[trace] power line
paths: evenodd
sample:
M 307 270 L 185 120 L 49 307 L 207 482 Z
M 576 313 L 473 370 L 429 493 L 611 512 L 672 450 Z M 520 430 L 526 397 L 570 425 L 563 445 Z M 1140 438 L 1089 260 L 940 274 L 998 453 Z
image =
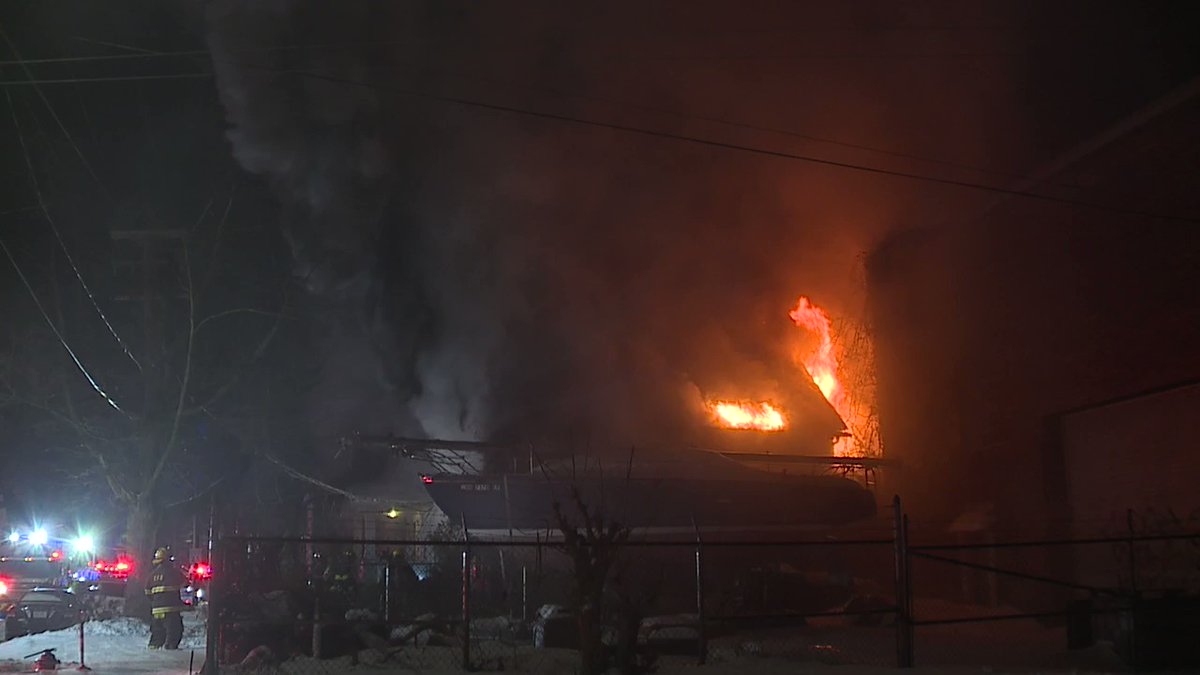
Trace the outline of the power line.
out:
M 991 169 L 954 161 L 902 152 L 781 129 L 721 118 L 685 113 L 680 111 L 591 95 L 473 76 L 461 73 L 448 72 L 451 76 L 552 94 L 562 97 L 588 100 L 700 121 L 708 122 L 756 131 L 770 133 L 895 157 L 968 170 L 1009 178 L 1025 178 L 1022 174 Z M 176 73 L 168 74 L 29 79 L 18 81 L 0 81 L 0 87 L 14 86 L 71 84 L 165 80 L 204 79 L 214 78 L 214 73 Z M 162 56 L 166 54 L 148 54 L 144 55 L 124 55 L 104 58 L 143 58 L 147 56 Z M 196 51 L 171 53 L 171 55 L 201 56 L 208 52 Z
M 54 220 L 51 216 L 44 200 L 36 174 L 10 92 L 5 90 L 6 96 L 28 173 L 38 204 L 39 209 L 52 230 L 54 236 L 80 285 L 84 290 L 92 305 L 110 333 L 122 348 L 128 357 L 140 371 L 142 367 L 128 346 L 116 331 L 103 311 L 80 271 L 69 251 Z
M 775 54 L 689 54 L 629 55 L 620 59 L 627 61 L 692 62 L 736 62 L 828 60 L 929 60 L 954 59 L 1012 59 L 1014 54 L 999 52 L 927 52 L 880 52 L 876 53 L 858 52 L 809 52 L 811 53 Z
M 27 213 L 40 211 L 40 205 L 29 205 L 31 206 L 18 207 L 2 210 L 0 210 L 0 216 L 10 215 L 20 213 Z
M 108 47 L 144 54 L 155 54 L 160 52 L 149 49 L 112 42 L 76 36 L 71 39 L 87 43 Z
M 105 192 L 111 201 L 111 195 L 61 119 L 40 87 L 33 83 L 34 89 L 60 130 L 63 134 L 90 175 Z M 27 80 L 34 80 L 34 74 L 23 61 L 20 52 L 0 24 L 0 36 L 7 45 L 9 49 L 19 62 Z
M 900 152 L 785 130 L 720 118 L 685 113 L 674 110 L 596 96 L 483 77 L 452 71 L 438 71 L 454 77 L 510 86 L 567 97 L 596 101 L 685 118 L 777 134 L 844 147 L 975 171 L 1010 178 L 1025 178 L 1022 174 L 994 170 L 963 163 Z M 31 64 L 46 64 L 136 60 L 206 56 L 216 61 L 210 50 L 192 50 L 164 52 L 110 43 L 103 44 L 135 52 L 116 55 L 99 55 L 72 57 L 55 57 L 14 61 L 0 61 L 0 66 L 12 63 Z M 310 45 L 290 45 L 234 50 L 233 53 L 254 53 L 383 46 L 399 44 L 392 42 L 322 43 Z M 42 80 L 41 82 L 59 84 L 71 83 L 71 79 Z M 827 58 L 842 58 L 844 55 L 831 55 Z M 694 58 L 721 58 L 706 55 Z M 164 80 L 165 76 L 148 76 Z M 815 59 L 821 55 L 810 55 Z M 195 77 L 205 77 L 202 73 Z
M 947 51 L 943 52 L 821 52 L 764 54 L 714 54 L 710 53 L 690 54 L 648 53 L 644 54 L 632 53 L 627 50 L 618 50 L 612 60 L 631 61 L 648 61 L 764 60 L 839 59 L 907 59 L 970 58 L 1011 58 L 1015 54 L 1002 52 Z M 21 63 L 33 65 L 78 63 L 206 56 L 212 53 L 206 49 L 171 51 L 161 51 L 105 41 L 86 40 L 94 44 L 126 50 L 133 53 L 48 57 L 1 61 L 0 65 L 14 65 Z M 354 41 L 343 42 L 253 47 L 233 50 L 237 53 L 265 53 L 304 50 L 323 50 L 404 45 L 403 41 Z
M 75 276 L 96 312 L 110 333 L 121 347 L 126 355 L 141 372 L 142 367 L 127 344 L 119 335 L 100 306 L 98 301 L 83 277 L 63 239 L 59 230 L 46 205 L 27 145 L 12 98 L 11 92 L 6 89 L 5 93 L 30 180 L 41 212 L 51 229 Z M 53 117 L 95 180 L 99 183 L 99 179 L 40 89 L 37 91 Z M 1 27 L 0 35 L 16 54 L 15 48 Z
M 908 153 L 783 129 L 716 117 L 692 114 L 671 109 L 570 91 L 484 77 L 453 71 L 440 70 L 435 72 L 459 78 L 552 94 L 556 96 L 586 100 L 689 119 L 775 134 L 911 160 L 934 164 L 1012 179 L 1029 179 L 1025 174 L 982 167 L 960 162 Z M 209 56 L 213 61 L 219 61 L 210 50 L 193 50 L 162 52 L 132 46 L 105 44 L 136 52 L 130 54 L 28 59 L 19 62 L 25 64 L 73 63 L 77 62 Z M 400 44 L 394 41 L 327 43 L 276 46 L 233 50 L 235 54 L 384 46 Z M 138 79 L 171 79 L 187 77 L 204 78 L 210 75 L 203 73 L 171 75 L 129 76 Z M 50 84 L 73 83 L 74 78 L 38 81 Z M 1048 181 L 1039 181 L 1045 184 L 1073 188 L 1081 186 Z M 115 79 L 89 78 L 88 81 L 119 81 Z M 0 61 L 0 65 L 18 62 Z M 226 62 L 232 65 L 245 65 L 235 62 Z
M 274 68 L 249 64 L 233 63 L 240 66 L 280 74 L 289 74 L 341 84 L 389 92 L 405 96 L 506 113 L 678 141 L 705 146 L 874 174 L 927 182 L 1108 212 L 1160 220 L 1200 224 L 1200 218 L 1122 208 L 1075 199 L 957 179 L 945 178 L 752 146 L 682 134 L 644 128 L 458 97 L 441 95 L 370 83 L 303 70 Z M 175 74 L 25 81 L 0 81 L 0 86 L 31 84 L 53 84 L 149 80 L 191 79 L 214 77 L 212 72 Z
M 129 45 L 91 40 L 86 40 L 93 43 L 129 51 L 134 53 L 24 59 L 19 57 L 15 60 L 0 61 L 0 65 L 10 65 L 27 64 L 31 65 L 155 59 L 162 58 L 177 58 L 201 56 L 211 56 L 211 51 L 207 49 L 172 51 L 158 51 Z M 236 50 L 236 53 L 263 53 L 310 50 L 322 50 L 392 46 L 407 44 L 400 41 L 355 41 L 353 42 L 321 43 L 249 48 Z
M 49 316 L 28 279 L 18 264 L 4 240 L 0 238 L 0 247 L 4 252 L 37 307 L 43 318 L 60 343 L 70 356 L 76 367 L 84 376 L 92 387 L 105 401 L 108 405 L 119 412 L 125 413 L 114 399 L 108 395 L 88 371 Z
M 897 157 L 970 170 L 1010 178 L 1026 178 L 1021 174 L 996 170 L 953 161 L 901 152 L 786 130 L 721 118 L 690 114 L 671 109 L 515 82 L 482 77 L 454 71 L 437 71 L 454 77 L 548 93 L 558 96 L 588 100 L 664 114 L 792 137 Z M 125 45 L 104 44 L 137 52 L 136 53 L 71 57 L 56 57 L 15 61 L 0 61 L 0 65 L 15 64 L 47 64 L 137 60 L 207 56 L 217 61 L 209 50 L 191 50 L 168 52 L 153 51 Z M 253 53 L 382 46 L 399 44 L 395 42 L 365 42 L 361 43 L 322 43 L 311 45 L 293 45 L 236 50 L 232 53 Z M 41 84 L 64 84 L 101 81 L 133 81 L 148 79 L 204 78 L 211 75 L 204 73 L 126 76 L 114 76 L 110 79 L 100 78 L 64 78 L 36 80 Z
M 705 146 L 874 174 L 908 179 L 1063 204 L 1109 212 L 1155 219 L 1200 224 L 1200 218 L 1190 217 L 1128 209 L 1022 190 L 1006 188 L 969 181 L 931 176 L 763 148 L 669 132 L 647 129 L 626 125 L 457 97 L 440 95 L 372 84 L 350 79 L 299 70 L 282 70 L 246 65 L 282 74 L 293 74 L 331 82 L 389 92 L 463 106 L 549 120 L 695 144 Z
M 1027 175 L 1019 173 L 986 168 L 965 163 L 902 152 L 783 129 L 722 118 L 688 113 L 672 109 L 604 97 L 476 76 L 452 71 L 440 71 L 455 77 L 482 82 L 526 89 L 531 91 L 547 93 L 567 98 L 574 98 L 678 117 L 683 119 L 714 123 L 737 128 L 780 135 L 900 158 L 935 164 L 1013 179 L 1028 179 Z M 1076 188 L 1080 186 L 1061 183 L 1050 183 L 1063 187 Z
M 175 74 L 120 76 L 64 78 L 42 79 L 10 80 L 0 81 L 0 86 L 8 87 L 17 86 L 33 86 L 47 84 L 71 84 L 160 80 L 208 79 L 214 77 L 213 73 L 183 73 Z
M 0 60 L 0 66 L 7 65 L 34 65 L 107 61 L 139 60 L 170 57 L 187 57 L 208 55 L 208 50 L 192 50 L 190 51 L 162 52 L 150 51 L 142 51 L 137 53 L 81 56 L 71 57 L 57 57 L 22 59 Z
M 27 81 L 32 85 L 36 93 L 88 173 L 111 204 L 117 203 L 107 186 L 98 174 L 76 141 L 35 79 L 33 73 L 23 61 L 19 51 L 0 24 L 0 35 L 20 64 Z

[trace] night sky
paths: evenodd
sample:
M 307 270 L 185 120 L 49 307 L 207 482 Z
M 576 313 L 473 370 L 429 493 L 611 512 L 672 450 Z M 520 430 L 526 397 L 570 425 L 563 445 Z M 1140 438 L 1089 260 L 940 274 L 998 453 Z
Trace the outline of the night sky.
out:
M 116 334 L 138 355 L 147 341 L 139 302 L 145 281 L 123 273 L 111 231 L 182 228 L 195 246 L 194 270 L 209 284 L 200 315 L 254 309 L 213 323 L 196 353 L 204 389 L 247 372 L 211 406 L 190 394 L 168 503 L 251 466 L 258 447 L 340 485 L 358 481 L 334 442 L 352 431 L 459 439 L 626 445 L 688 439 L 703 395 L 818 394 L 792 381 L 786 312 L 803 293 L 835 315 L 858 316 L 867 310 L 863 257 L 897 231 L 964 224 L 1039 167 L 1197 75 L 1200 58 L 1193 3 L 1043 2 L 458 3 L 122 2 L 9 2 L 0 7 L 1 159 L 0 235 L 17 264 L 0 259 L 2 488 L 32 509 L 40 500 L 27 477 L 87 485 L 88 504 L 111 500 L 91 458 L 55 416 L 73 392 L 100 433 L 126 434 L 48 327 L 34 296 L 101 388 L 140 411 L 154 405 Z M 167 364 L 179 365 L 176 327 L 185 319 L 178 293 L 162 291 Z M 157 283 L 180 285 L 180 260 L 170 259 Z M 88 284 L 114 330 L 102 323 L 79 278 Z

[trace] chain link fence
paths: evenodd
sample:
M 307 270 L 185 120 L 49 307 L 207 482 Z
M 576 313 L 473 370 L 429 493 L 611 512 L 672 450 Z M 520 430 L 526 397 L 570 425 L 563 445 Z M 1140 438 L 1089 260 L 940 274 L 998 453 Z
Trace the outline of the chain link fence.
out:
M 946 539 L 909 543 L 907 523 L 896 503 L 891 531 L 865 528 L 855 536 L 781 541 L 726 538 L 618 539 L 603 549 L 573 549 L 561 539 L 542 534 L 526 539 L 487 540 L 440 535 L 438 540 L 324 539 L 228 536 L 219 543 L 209 629 L 208 672 L 344 673 L 502 671 L 526 673 L 586 672 L 584 664 L 626 672 L 672 672 L 754 668 L 769 662 L 908 667 L 913 665 L 1008 669 L 1114 670 L 1200 663 L 1200 648 L 1192 637 L 1200 628 L 1200 535 L 1189 532 L 1130 531 L 1118 536 L 1013 541 Z
M 544 673 L 577 672 L 587 650 L 581 624 L 592 620 L 602 663 L 629 672 L 667 671 L 770 657 L 889 666 L 896 661 L 892 540 L 752 541 L 629 540 L 615 544 L 598 609 L 588 613 L 573 555 L 561 541 L 536 536 L 532 541 L 440 540 L 305 540 L 297 538 L 227 537 L 220 542 L 210 617 L 210 663 L 220 664 L 220 672 L 343 673 L 357 670 L 437 672 L 471 670 Z
M 1130 669 L 1197 668 L 1200 664 L 1200 647 L 1193 638 L 1200 630 L 1200 537 L 1192 527 L 1150 528 L 1136 524 L 1131 511 L 1127 527 L 1093 536 L 998 541 L 983 533 L 952 543 L 907 544 L 907 530 L 902 535 L 907 580 L 900 621 L 910 626 L 905 660 L 923 665 L 1109 672 Z

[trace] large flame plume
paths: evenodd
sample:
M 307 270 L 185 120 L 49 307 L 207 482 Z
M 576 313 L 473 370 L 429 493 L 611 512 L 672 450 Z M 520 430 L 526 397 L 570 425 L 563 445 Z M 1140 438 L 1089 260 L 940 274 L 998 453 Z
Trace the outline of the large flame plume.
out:
M 874 364 L 869 350 L 849 350 L 846 344 L 838 345 L 833 324 L 827 313 L 802 295 L 788 314 L 793 323 L 810 336 L 795 353 L 796 363 L 804 369 L 825 398 L 846 424 L 849 435 L 836 439 L 833 450 L 835 455 L 876 455 L 880 453 L 873 409 L 873 383 L 862 378 L 847 380 L 847 373 L 839 373 L 839 354 L 849 359 L 857 369 L 867 373 Z M 722 428 L 780 432 L 788 427 L 788 420 L 782 409 L 766 401 L 738 400 L 709 400 L 706 405 L 715 423 Z M 854 335 L 842 335 L 842 341 L 856 342 Z
M 764 431 L 777 431 L 785 429 L 787 425 L 786 419 L 781 410 L 768 402 L 734 401 L 709 401 L 709 408 L 717 424 L 725 428 L 738 429 L 748 429 Z
M 797 360 L 807 371 L 815 384 L 846 425 L 847 435 L 836 439 L 833 450 L 837 456 L 880 455 L 881 451 L 874 405 L 873 353 L 868 333 L 848 322 L 844 323 L 842 334 L 838 334 L 826 312 L 814 304 L 806 296 L 801 296 L 789 315 L 795 325 L 815 337 L 815 342 L 797 352 Z M 840 369 L 839 354 L 850 367 L 849 372 Z
M 789 312 L 789 316 L 797 326 L 813 334 L 818 340 L 816 347 L 800 355 L 800 361 L 824 396 L 844 420 L 850 414 L 845 404 L 844 390 L 838 378 L 838 362 L 833 341 L 829 317 L 823 310 L 815 305 L 805 296 L 801 296 L 793 309 Z

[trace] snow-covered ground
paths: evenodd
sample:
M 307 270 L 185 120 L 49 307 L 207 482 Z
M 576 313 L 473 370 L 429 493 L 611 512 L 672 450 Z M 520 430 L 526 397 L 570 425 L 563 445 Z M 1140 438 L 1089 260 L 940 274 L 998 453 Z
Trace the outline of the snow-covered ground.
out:
M 124 617 L 86 623 L 84 632 L 85 662 L 97 675 L 140 674 L 187 675 L 194 651 L 193 669 L 198 672 L 204 659 L 205 628 L 201 618 L 191 613 L 186 613 L 184 639 L 178 651 L 148 650 L 149 632 L 148 625 L 136 619 Z M 72 670 L 79 666 L 79 634 L 77 626 L 69 629 L 19 637 L 0 643 L 0 672 L 29 672 L 34 658 L 24 658 L 30 654 L 52 648 L 63 664 L 60 668 Z
M 891 667 L 892 629 L 884 627 L 850 629 L 837 625 L 814 625 L 800 631 L 792 629 L 762 630 L 710 640 L 708 665 L 698 666 L 693 656 L 662 656 L 657 672 L 663 675 L 730 675 L 749 672 L 755 675 L 881 675 L 908 672 L 917 675 L 969 675 L 1013 673 L 1103 673 L 1124 670 L 1104 647 L 1065 654 L 1046 653 L 1045 658 L 1027 659 L 1038 648 L 1028 636 L 1047 634 L 1043 630 L 1013 630 L 1012 621 L 986 626 L 958 626 L 952 631 L 918 631 L 918 662 L 936 663 L 940 651 L 953 663 L 972 661 L 974 665 L 923 665 L 906 672 Z M 205 625 L 200 617 L 185 613 L 185 636 L 180 651 L 147 650 L 148 626 L 132 618 L 119 618 L 85 623 L 86 662 L 96 675 L 141 674 L 183 675 L 191 668 L 198 673 L 204 661 Z M 459 675 L 460 647 L 429 645 L 396 649 L 383 644 L 383 649 L 359 651 L 356 665 L 347 657 L 316 661 L 303 655 L 257 670 L 226 666 L 222 672 L 320 675 L 344 673 Z M 546 649 L 485 638 L 473 646 L 473 657 L 480 670 L 502 670 L 530 675 L 552 675 L 578 672 L 578 653 L 572 650 Z M 69 671 L 79 665 L 78 628 L 16 638 L 0 644 L 0 672 L 30 672 L 33 659 L 25 656 L 52 647 Z M 1003 655 L 1025 653 L 1026 658 L 1004 659 Z

